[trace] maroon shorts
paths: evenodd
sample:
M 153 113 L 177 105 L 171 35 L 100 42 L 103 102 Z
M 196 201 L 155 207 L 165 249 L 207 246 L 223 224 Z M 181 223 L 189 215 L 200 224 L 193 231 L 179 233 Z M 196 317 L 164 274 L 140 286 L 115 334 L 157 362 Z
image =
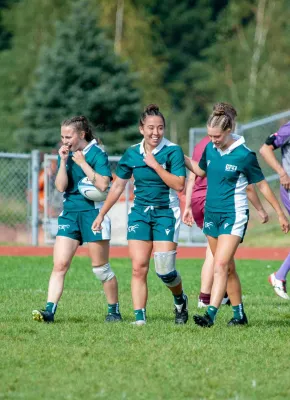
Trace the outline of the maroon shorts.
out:
M 205 197 L 199 197 L 195 198 L 192 198 L 191 200 L 191 204 L 193 217 L 197 226 L 201 229 L 203 228 L 204 216 Z

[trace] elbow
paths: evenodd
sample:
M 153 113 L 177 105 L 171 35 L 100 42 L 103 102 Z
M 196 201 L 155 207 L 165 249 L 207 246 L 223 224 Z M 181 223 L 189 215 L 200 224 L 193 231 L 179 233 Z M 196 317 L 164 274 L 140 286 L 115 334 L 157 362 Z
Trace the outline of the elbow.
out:
M 178 192 L 182 192 L 184 190 L 185 186 L 184 184 L 182 185 L 178 185 L 175 190 Z
M 263 157 L 264 157 L 265 151 L 265 145 L 263 145 L 259 150 L 259 154 Z
M 108 189 L 109 185 L 108 183 L 100 183 L 102 184 L 98 184 L 98 189 L 102 192 L 104 192 Z

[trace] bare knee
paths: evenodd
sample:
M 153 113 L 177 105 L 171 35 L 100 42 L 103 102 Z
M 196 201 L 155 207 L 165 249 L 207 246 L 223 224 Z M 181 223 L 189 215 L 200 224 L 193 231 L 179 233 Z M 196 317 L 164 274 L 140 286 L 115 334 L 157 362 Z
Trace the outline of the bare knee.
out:
M 52 272 L 56 274 L 63 275 L 65 275 L 69 268 L 70 264 L 69 262 L 65 261 L 58 261 L 54 263 L 53 271 Z
M 133 263 L 132 270 L 132 276 L 136 279 L 142 279 L 142 280 L 146 279 L 148 271 L 148 263 Z
M 214 273 L 215 277 L 217 275 L 219 276 L 224 275 L 228 275 L 229 271 L 228 262 L 226 262 L 222 260 L 216 260 L 214 264 Z

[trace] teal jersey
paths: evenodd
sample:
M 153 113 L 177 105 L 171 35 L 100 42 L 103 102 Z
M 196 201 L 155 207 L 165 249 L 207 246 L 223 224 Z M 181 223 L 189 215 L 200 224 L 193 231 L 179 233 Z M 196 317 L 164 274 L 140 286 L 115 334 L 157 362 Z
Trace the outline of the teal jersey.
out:
M 144 139 L 142 142 L 129 148 L 122 157 L 117 166 L 116 175 L 123 179 L 130 179 L 133 174 L 134 180 L 134 196 L 135 194 L 134 204 L 147 206 L 149 205 L 161 207 L 169 206 L 171 208 L 179 205 L 179 200 L 176 191 L 168 187 L 154 170 L 145 164 L 144 159 L 145 154 L 144 147 Z M 177 145 L 164 138 L 163 138 L 159 145 L 152 152 L 157 162 L 167 171 L 177 176 L 186 177 L 184 158 L 184 154 L 181 148 Z
M 207 176 L 208 184 L 205 207 L 206 211 L 215 212 L 234 212 L 248 210 L 248 203 L 246 189 L 248 185 L 264 180 L 264 176 L 258 163 L 256 154 L 245 146 L 244 138 L 233 134 L 233 137 L 236 141 L 227 149 L 223 151 L 217 148 L 210 142 L 206 147 L 199 163 L 199 167 L 206 172 Z
M 63 209 L 66 211 L 85 211 L 100 208 L 103 203 L 95 202 L 86 199 L 78 190 L 78 182 L 86 176 L 81 167 L 76 164 L 72 159 L 73 153 L 70 152 L 67 161 L 66 167 L 68 178 L 68 185 L 63 197 Z M 112 177 L 109 165 L 107 153 L 102 150 L 97 144 L 95 138 L 82 151 L 85 157 L 86 161 L 94 171 L 103 176 Z M 58 168 L 60 163 L 60 157 L 58 157 Z

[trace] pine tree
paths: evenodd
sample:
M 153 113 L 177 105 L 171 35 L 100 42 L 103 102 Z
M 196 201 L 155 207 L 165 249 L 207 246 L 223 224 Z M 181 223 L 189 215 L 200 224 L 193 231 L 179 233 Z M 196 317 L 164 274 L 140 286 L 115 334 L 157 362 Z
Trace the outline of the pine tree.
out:
M 35 84 L 27 93 L 23 128 L 18 131 L 17 135 L 25 150 L 36 146 L 48 150 L 54 147 L 59 140 L 60 134 L 60 123 L 63 119 L 76 115 L 86 115 L 97 129 L 97 135 L 101 137 L 109 153 L 114 154 L 123 152 L 125 148 L 140 138 L 137 127 L 138 115 L 140 110 L 139 99 L 139 94 L 134 85 L 135 75 L 129 72 L 129 66 L 114 55 L 112 42 L 106 38 L 104 31 L 100 28 L 86 0 L 80 0 L 73 4 L 71 13 L 66 20 L 57 24 L 55 40 L 52 46 L 43 49 L 36 75 Z

